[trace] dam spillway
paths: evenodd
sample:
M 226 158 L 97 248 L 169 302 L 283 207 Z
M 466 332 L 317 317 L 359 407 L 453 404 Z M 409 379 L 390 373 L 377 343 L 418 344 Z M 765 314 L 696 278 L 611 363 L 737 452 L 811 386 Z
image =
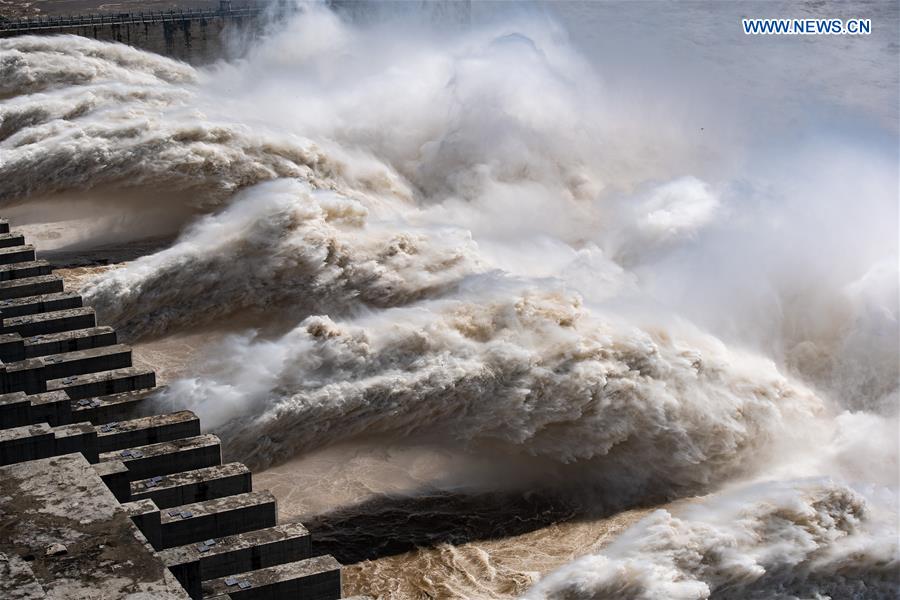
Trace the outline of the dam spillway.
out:
M 155 414 L 153 398 L 160 391 L 153 371 L 133 366 L 130 346 L 118 343 L 115 329 L 97 324 L 95 312 L 75 293 L 65 291 L 63 281 L 4 220 L 0 225 L 0 470 L 0 598 L 122 598 L 140 594 L 157 599 L 281 599 L 332 600 L 341 598 L 341 565 L 330 555 L 314 556 L 308 531 L 299 523 L 278 523 L 275 497 L 267 491 L 253 490 L 251 471 L 241 463 L 223 464 L 219 437 L 202 431 L 199 419 L 190 411 Z

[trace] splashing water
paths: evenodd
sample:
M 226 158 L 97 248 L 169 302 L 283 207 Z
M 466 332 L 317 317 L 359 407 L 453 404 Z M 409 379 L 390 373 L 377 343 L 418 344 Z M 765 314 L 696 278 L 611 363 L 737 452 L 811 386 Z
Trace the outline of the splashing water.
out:
M 730 98 L 720 84 L 744 64 L 743 53 L 785 53 L 784 40 L 769 49 L 706 33 L 711 49 L 736 44 L 727 54 L 691 49 L 711 66 L 707 75 L 684 71 L 681 84 L 657 64 L 657 54 L 686 52 L 682 39 L 630 42 L 628 31 L 656 18 L 632 6 L 607 38 L 580 37 L 587 5 L 511 15 L 492 5 L 469 28 L 403 30 L 389 18 L 367 25 L 351 24 L 319 6 L 308 6 L 240 60 L 199 69 L 126 47 L 70 37 L 0 39 L 0 200 L 13 211 L 74 201 L 90 218 L 81 245 L 148 235 L 140 217 L 115 226 L 107 207 L 165 220 L 172 244 L 93 277 L 82 289 L 88 302 L 133 340 L 160 338 L 199 327 L 214 331 L 245 318 L 258 326 L 206 350 L 206 375 L 173 381 L 165 400 L 197 410 L 206 425 L 226 435 L 229 453 L 263 467 L 365 435 L 392 440 L 423 439 L 497 462 L 497 482 L 507 459 L 531 464 L 537 479 L 557 467 L 607 511 L 711 492 L 703 500 L 653 512 L 613 544 L 547 575 L 526 598 L 879 598 L 894 590 L 898 553 L 896 537 L 898 371 L 897 172 L 895 113 L 871 72 L 844 69 L 885 51 L 883 38 L 846 48 L 816 94 L 797 82 L 821 58 L 805 58 L 774 83 Z M 859 98 L 835 90 L 832 77 L 844 77 L 862 91 Z M 733 20 L 736 10 L 716 5 L 715 17 Z M 635 48 L 629 59 L 595 49 Z M 693 9 L 696 36 L 707 10 Z M 842 131 L 834 114 L 858 126 Z

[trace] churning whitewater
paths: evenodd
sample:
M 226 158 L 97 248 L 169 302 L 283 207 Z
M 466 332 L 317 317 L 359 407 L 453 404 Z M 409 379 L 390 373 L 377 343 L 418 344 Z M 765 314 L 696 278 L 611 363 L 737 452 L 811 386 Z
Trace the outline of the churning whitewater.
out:
M 494 593 L 479 584 L 446 597 L 557 599 L 895 598 L 900 560 L 897 540 L 898 412 L 896 149 L 823 135 L 774 158 L 759 148 L 761 129 L 774 134 L 782 124 L 739 124 L 736 112 L 765 113 L 765 91 L 731 111 L 699 93 L 701 108 L 670 108 L 653 92 L 671 84 L 661 73 L 616 76 L 613 57 L 588 60 L 555 17 L 523 13 L 456 28 L 409 33 L 408 22 L 359 25 L 314 4 L 275 28 L 237 61 L 198 68 L 124 46 L 67 36 L 0 39 L 0 202 L 18 211 L 72 202 L 94 219 L 79 247 L 101 247 L 106 239 L 161 238 L 159 250 L 97 274 L 81 289 L 87 303 L 131 340 L 152 340 L 195 330 L 230 332 L 221 343 L 205 349 L 205 374 L 172 381 L 162 401 L 190 408 L 227 441 L 229 453 L 260 468 L 279 464 L 308 452 L 365 436 L 388 440 L 427 439 L 475 456 L 534 461 L 534 473 L 566 468 L 565 490 L 611 511 L 662 504 L 608 546 L 541 577 L 533 587 Z M 807 89 L 799 89 L 781 108 L 808 119 Z M 695 120 L 700 113 L 723 130 L 699 139 Z M 831 111 L 860 109 L 829 97 Z M 865 173 L 849 186 L 848 172 Z

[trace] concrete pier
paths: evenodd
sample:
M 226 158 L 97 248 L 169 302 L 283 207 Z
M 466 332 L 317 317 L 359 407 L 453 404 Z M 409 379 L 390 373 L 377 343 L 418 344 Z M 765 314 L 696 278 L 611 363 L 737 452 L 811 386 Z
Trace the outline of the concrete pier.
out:
M 129 473 L 127 467 L 119 461 L 107 461 L 105 462 L 98 462 L 94 467 L 97 474 L 119 502 L 125 503 L 131 501 Z
M 0 281 L 0 300 L 17 299 L 19 298 L 50 294 L 63 292 L 63 282 L 62 278 L 56 275 L 43 275 L 33 277 L 10 280 L 4 279 Z
M 22 234 L 16 233 L 10 233 L 6 233 L 0 234 L 0 248 L 5 248 L 10 247 L 21 246 L 25 244 L 24 237 Z
M 23 391 L 29 394 L 36 394 L 46 391 L 46 381 L 82 375 L 131 366 L 131 348 L 123 345 L 115 345 L 35 358 L 9 364 L 0 369 L 0 390 L 4 393 Z
M 300 523 L 278 524 L 275 499 L 268 491 L 253 491 L 251 471 L 239 463 L 222 464 L 220 438 L 202 431 L 199 418 L 188 410 L 158 414 L 155 399 L 160 394 L 153 371 L 132 366 L 132 348 L 119 343 L 114 329 L 97 324 L 94 312 L 79 295 L 64 291 L 62 282 L 19 234 L 10 233 L 7 221 L 0 220 L 0 532 L 0 598 L 150 598 L 161 600 L 195 598 L 335 600 L 341 597 L 340 565 L 330 556 L 313 557 L 309 534 Z M 167 395 L 166 404 L 178 401 Z
M 126 421 L 104 424 L 97 427 L 98 435 L 98 448 L 101 453 L 170 441 L 191 437 L 200 436 L 200 422 L 195 414 L 189 411 L 180 411 L 172 414 L 157 415 Z
M 84 458 L 78 454 L 69 454 L 0 468 L 0 521 L 4 530 L 0 540 L 0 563 L 5 571 L 15 573 L 15 578 L 0 577 L 0 597 L 9 599 L 25 597 L 60 600 L 80 598 L 152 598 L 156 600 L 185 600 L 189 597 L 177 580 L 158 558 L 153 549 Z
M 165 550 L 159 553 L 160 558 L 184 586 L 192 597 L 202 597 L 202 581 L 219 578 L 286 563 L 298 562 L 311 556 L 310 535 L 300 523 L 292 523 L 235 535 L 209 539 L 199 543 L 181 546 Z
M 202 588 L 204 599 L 223 598 L 229 597 L 233 600 L 249 600 L 257 598 L 302 598 L 306 600 L 327 600 L 340 594 L 341 585 L 340 564 L 332 557 L 327 555 L 216 579 L 203 583 Z
M 169 508 L 162 511 L 161 521 L 162 533 L 162 548 L 169 548 L 195 542 L 237 534 L 274 526 L 277 520 L 277 510 L 275 498 L 269 491 L 261 491 L 242 494 Z
M 4 246 L 0 247 L 0 265 L 33 261 L 35 260 L 35 250 L 33 246 L 29 245 L 22 245 L 20 246 Z
M 220 439 L 214 435 L 205 434 L 198 436 L 142 446 L 120 451 L 107 452 L 100 455 L 100 461 L 121 461 L 128 468 L 131 481 L 221 464 Z
M 0 319 L 39 313 L 83 307 L 81 295 L 64 292 L 57 292 L 48 294 L 24 297 L 12 299 L 0 300 Z
M 47 391 L 62 390 L 66 392 L 72 400 L 85 399 L 98 396 L 105 396 L 144 389 L 154 388 L 155 384 L 155 373 L 145 369 L 131 367 L 100 372 L 82 376 L 75 376 L 52 380 L 47 382 Z
M 34 260 L 36 261 L 23 262 L 12 264 L 0 265 L 0 281 L 7 281 L 19 279 L 38 277 L 51 274 L 51 268 L 48 262 L 44 260 Z
M 49 457 L 54 455 L 55 447 L 55 439 L 51 427 L 45 423 L 41 424 L 11 428 L 0 431 L 0 464 L 7 465 Z
M 88 424 L 75 424 L 52 427 L 45 423 L 0 430 L 0 465 L 7 465 L 75 452 L 81 453 L 89 462 L 96 463 L 98 459 L 96 431 Z
M 25 358 L 28 358 L 79 351 L 117 344 L 117 336 L 115 330 L 109 327 L 102 326 L 73 330 L 52 334 L 34 336 L 23 339 L 23 347 Z
M 159 389 L 148 386 L 142 389 L 96 397 L 79 399 L 74 402 L 70 401 L 73 420 L 82 421 L 88 421 L 95 424 L 101 424 L 133 418 L 141 411 L 141 405 Z M 70 395 L 65 393 L 66 397 L 70 399 Z
M 0 332 L 5 334 L 16 333 L 23 337 L 27 337 L 93 327 L 96 325 L 95 315 L 93 309 L 88 307 L 70 309 L 8 318 L 4 318 L 0 327 Z
M 241 463 L 231 463 L 224 465 L 219 465 L 131 482 L 131 499 L 152 499 L 159 508 L 165 508 L 224 497 L 252 491 L 252 480 L 250 470 Z

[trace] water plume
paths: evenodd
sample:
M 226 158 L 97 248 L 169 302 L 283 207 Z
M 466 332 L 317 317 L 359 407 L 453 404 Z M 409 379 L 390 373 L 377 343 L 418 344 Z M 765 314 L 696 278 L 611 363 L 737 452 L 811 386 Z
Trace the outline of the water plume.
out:
M 780 376 L 772 363 L 726 349 L 714 339 L 695 331 L 644 330 L 589 314 L 578 297 L 535 290 L 512 292 L 514 285 L 491 283 L 489 290 L 472 290 L 468 299 L 434 300 L 346 322 L 311 316 L 285 337 L 273 341 L 229 339 L 230 377 L 176 382 L 168 392 L 175 398 L 191 398 L 190 406 L 228 434 L 230 452 L 263 466 L 315 447 L 323 439 L 337 441 L 357 434 L 432 435 L 476 448 L 546 457 L 563 463 L 581 461 L 625 498 L 683 493 L 739 473 L 764 452 L 770 439 L 786 437 L 799 421 L 813 422 L 822 405 L 807 389 Z M 504 295 L 496 295 L 497 288 L 510 287 Z
M 741 489 L 678 511 L 677 517 L 667 510 L 658 510 L 625 532 L 601 555 L 583 557 L 545 578 L 524 596 L 529 600 L 616 598 L 635 600 L 666 598 L 674 600 L 835 598 L 877 600 L 895 598 L 899 583 L 900 549 L 895 535 L 897 524 L 890 514 L 874 514 L 862 493 L 827 481 L 802 481 Z
M 534 465 L 563 465 L 598 505 L 624 506 L 726 491 L 655 513 L 606 552 L 582 558 L 536 585 L 529 598 L 879 597 L 896 581 L 897 549 L 883 537 L 898 525 L 885 515 L 896 505 L 896 429 L 900 343 L 898 339 L 896 106 L 884 106 L 886 75 L 863 66 L 897 61 L 895 39 L 803 40 L 817 49 L 783 65 L 784 38 L 764 47 L 703 23 L 713 16 L 739 21 L 738 8 L 722 5 L 713 12 L 687 5 L 692 31 L 635 37 L 631 29 L 662 18 L 638 4 L 622 7 L 629 16 L 575 42 L 587 6 L 606 15 L 607 4 L 510 13 L 476 2 L 470 27 L 412 27 L 383 15 L 369 23 L 348 22 L 320 5 L 307 5 L 239 59 L 199 69 L 121 46 L 65 37 L 0 39 L 0 200 L 7 208 L 69 202 L 99 214 L 102 197 L 167 215 L 167 247 L 98 274 L 83 290 L 88 302 L 133 341 L 201 328 L 233 331 L 250 314 L 261 325 L 206 349 L 205 375 L 175 381 L 163 400 L 193 409 L 228 441 L 227 452 L 260 466 L 278 464 L 305 452 L 372 434 L 393 440 L 429 439 L 480 457 L 503 456 Z M 836 62 L 813 94 L 803 74 L 821 71 L 821 55 Z M 147 234 L 138 218 L 115 231 L 118 243 Z M 700 66 L 672 68 L 671 56 L 701 56 Z M 889 7 L 882 22 L 896 23 L 896 6 Z
M 85 297 L 105 317 L 135 337 L 163 333 L 174 328 L 202 325 L 235 314 L 263 313 L 275 307 L 292 306 L 289 316 L 299 320 L 303 315 L 365 307 L 373 309 L 385 308 L 440 294 L 480 268 L 477 252 L 469 236 L 408 228 L 398 231 L 385 224 L 367 224 L 368 210 L 361 202 L 330 192 L 316 191 L 293 179 L 265 183 L 239 195 L 227 209 L 201 220 L 170 248 L 140 259 L 84 286 Z

